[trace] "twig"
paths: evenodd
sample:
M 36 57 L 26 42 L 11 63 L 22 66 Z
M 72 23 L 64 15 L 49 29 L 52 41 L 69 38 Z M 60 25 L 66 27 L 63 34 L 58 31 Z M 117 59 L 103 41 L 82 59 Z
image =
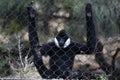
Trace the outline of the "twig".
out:
M 20 39 L 20 35 L 18 35 L 18 44 L 19 56 L 22 67 L 24 68 L 24 64 L 22 60 L 22 56 L 21 49 L 20 41 L 21 43 Z
M 111 62 L 113 70 L 115 69 L 115 61 L 119 51 L 120 51 L 120 48 L 117 48 L 115 53 L 112 58 L 112 64 Z

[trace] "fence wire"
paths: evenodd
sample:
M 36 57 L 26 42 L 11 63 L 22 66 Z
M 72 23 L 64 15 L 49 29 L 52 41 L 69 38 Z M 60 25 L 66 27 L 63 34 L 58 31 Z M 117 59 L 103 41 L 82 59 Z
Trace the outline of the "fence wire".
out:
M 119 15 L 120 17 L 119 1 L 113 2 L 110 0 L 110 3 L 107 3 L 107 1 L 99 3 L 101 1 L 96 2 L 94 1 L 89 3 L 83 0 L 81 1 L 78 0 L 74 1 L 70 0 L 70 1 L 64 0 L 66 1 L 57 0 L 59 1 L 51 0 L 53 1 L 47 0 L 37 0 L 31 3 L 30 0 L 10 1 L 5 0 L 0 2 L 1 6 L 0 19 L 0 55 L 1 53 L 0 60 L 0 78 L 4 80 L 5 79 L 63 79 L 78 79 L 89 80 L 93 79 L 98 80 L 120 80 L 120 54 L 119 56 L 120 48 L 120 37 L 119 32 L 120 34 L 119 22 L 120 20 Z M 106 3 L 108 6 L 107 8 Z

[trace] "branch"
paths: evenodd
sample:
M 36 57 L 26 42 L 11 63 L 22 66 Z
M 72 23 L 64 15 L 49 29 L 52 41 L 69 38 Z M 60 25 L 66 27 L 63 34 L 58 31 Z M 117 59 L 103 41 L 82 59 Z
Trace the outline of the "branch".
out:
M 117 48 L 115 53 L 112 58 L 112 63 L 111 63 L 114 70 L 115 70 L 115 61 L 119 51 L 120 51 L 120 48 Z

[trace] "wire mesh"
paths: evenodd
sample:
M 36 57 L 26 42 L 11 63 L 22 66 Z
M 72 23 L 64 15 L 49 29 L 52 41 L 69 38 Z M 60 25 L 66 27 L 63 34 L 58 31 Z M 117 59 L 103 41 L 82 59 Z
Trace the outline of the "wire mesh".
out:
M 53 1 L 47 0 L 36 0 L 31 3 L 30 0 L 19 0 L 15 1 L 11 0 L 0 1 L 0 7 L 1 11 L 0 14 L 0 55 L 1 53 L 0 60 L 0 78 L 3 79 L 7 78 L 10 79 L 43 79 L 41 78 L 50 79 L 81 79 L 88 80 L 92 79 L 101 80 L 120 80 L 120 65 L 119 63 L 120 59 L 120 55 L 118 54 L 120 50 L 120 45 L 119 40 L 120 42 L 119 36 L 120 30 L 119 26 L 120 16 L 119 12 L 120 12 L 119 0 L 114 1 L 110 0 L 108 4 L 107 1 L 101 2 L 103 1 L 91 1 L 90 4 L 86 4 L 90 1 L 84 0 L 69 1 L 65 0 L 64 1 L 58 0 L 59 1 L 51 0 Z M 92 14 L 91 12 L 92 9 Z

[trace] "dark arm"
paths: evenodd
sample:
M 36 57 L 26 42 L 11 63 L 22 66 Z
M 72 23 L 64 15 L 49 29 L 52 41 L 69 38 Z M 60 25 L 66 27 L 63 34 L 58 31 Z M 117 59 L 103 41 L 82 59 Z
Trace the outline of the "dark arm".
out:
M 81 51 L 82 51 L 86 54 L 92 54 L 94 51 L 96 46 L 97 40 L 97 39 L 95 31 L 95 26 L 93 22 L 92 9 L 92 8 L 91 4 L 87 3 L 89 4 L 86 4 L 86 9 L 85 7 L 86 14 L 85 12 L 86 16 L 86 20 L 87 34 L 87 44 L 86 45 L 84 44 L 79 44 L 80 50 Z
M 87 46 L 89 49 L 90 53 L 96 52 L 95 53 L 95 59 L 98 64 L 99 64 L 101 69 L 105 72 L 106 72 L 107 75 L 110 74 L 110 76 L 108 76 L 109 80 L 116 80 L 114 79 L 119 80 L 120 78 L 118 76 L 120 73 L 120 69 L 116 68 L 115 67 L 115 59 L 117 55 L 120 50 L 118 47 L 116 51 L 117 52 L 113 55 L 112 59 L 113 57 L 112 62 L 112 64 L 111 65 L 107 63 L 107 62 L 102 51 L 103 50 L 103 46 L 101 42 L 97 39 L 95 31 L 95 27 L 93 22 L 92 13 L 92 8 L 91 4 L 88 3 L 86 6 L 86 14 L 87 28 Z
M 84 44 L 79 47 L 81 47 L 80 50 L 84 52 L 86 54 L 91 54 L 95 52 L 99 52 L 102 51 L 103 47 L 103 46 L 96 36 L 95 27 L 93 20 L 92 12 L 92 8 L 91 4 L 87 3 L 89 4 L 86 4 L 86 9 L 85 7 L 86 14 L 85 12 L 86 16 L 86 20 L 87 32 L 87 43 L 85 46 Z
M 95 50 L 96 45 L 97 41 L 96 33 L 95 30 L 95 26 L 93 20 L 92 12 L 92 8 L 91 4 L 88 3 L 86 6 L 86 17 L 87 31 L 87 46 L 89 50 L 90 53 L 93 53 Z
M 35 18 L 35 11 L 32 7 L 32 5 L 34 4 L 30 3 L 27 8 L 28 16 L 29 26 L 28 30 L 29 34 L 29 37 L 30 45 L 33 47 L 39 44 L 38 36 L 36 31 Z
M 42 54 L 40 52 L 40 48 L 38 36 L 36 31 L 35 18 L 35 11 L 32 6 L 34 5 L 31 3 L 30 3 L 27 8 L 28 15 L 29 29 L 28 27 L 29 39 L 32 53 L 35 53 L 33 54 L 34 56 L 34 63 L 40 75 L 44 78 L 48 78 L 49 76 L 49 71 L 43 63 L 42 58 Z

